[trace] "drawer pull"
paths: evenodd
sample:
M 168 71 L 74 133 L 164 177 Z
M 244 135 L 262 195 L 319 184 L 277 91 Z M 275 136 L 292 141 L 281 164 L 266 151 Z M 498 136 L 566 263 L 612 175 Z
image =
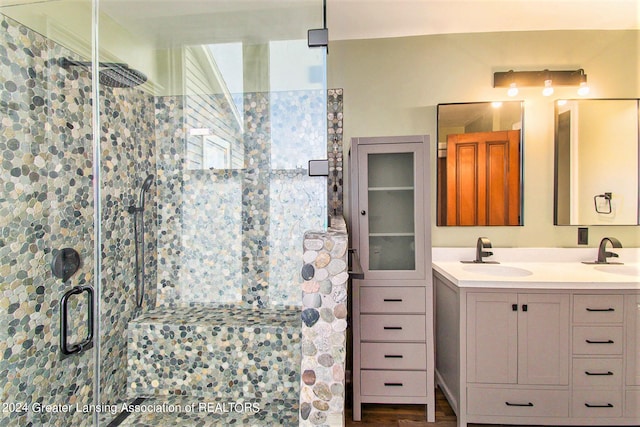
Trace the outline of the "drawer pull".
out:
M 602 405 L 595 405 L 587 403 L 585 403 L 585 406 L 588 408 L 613 408 L 614 406 L 613 404 L 609 403 Z
M 600 309 L 594 308 L 586 308 L 586 311 L 591 312 L 613 312 L 616 310 L 613 308 Z
M 403 385 L 403 383 L 389 383 L 385 382 L 384 385 L 384 386 L 389 387 L 402 387 Z
M 400 326 L 384 326 L 383 329 L 386 330 L 401 330 L 404 329 Z
M 610 376 L 614 375 L 613 372 L 610 371 L 606 372 L 593 372 L 585 371 L 585 374 L 589 376 Z
M 403 299 L 399 298 L 401 299 L 391 298 L 386 298 L 382 301 L 387 302 L 403 302 Z
M 525 404 L 523 403 L 512 403 L 507 401 L 507 402 L 504 403 L 508 406 L 517 407 L 533 407 L 534 405 L 534 404 L 530 402 Z
M 386 355 L 383 357 L 388 358 L 393 358 L 402 359 L 403 357 L 403 355 Z
M 602 340 L 592 340 L 586 339 L 585 341 L 590 344 L 614 344 L 614 341 L 612 340 L 600 341 Z

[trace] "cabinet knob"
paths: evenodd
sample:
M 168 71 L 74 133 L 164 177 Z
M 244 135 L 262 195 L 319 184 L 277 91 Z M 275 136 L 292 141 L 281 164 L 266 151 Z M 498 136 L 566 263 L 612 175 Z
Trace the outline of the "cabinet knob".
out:
M 361 215 L 366 215 L 366 211 L 365 210 L 361 210 L 360 214 L 361 212 Z

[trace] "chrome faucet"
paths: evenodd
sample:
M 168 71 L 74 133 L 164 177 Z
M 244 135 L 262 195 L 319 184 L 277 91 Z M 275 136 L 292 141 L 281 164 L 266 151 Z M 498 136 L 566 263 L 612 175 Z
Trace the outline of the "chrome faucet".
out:
M 492 256 L 494 252 L 490 251 L 484 251 L 484 249 L 491 249 L 492 247 L 490 240 L 486 237 L 479 237 L 477 241 L 476 252 L 476 257 L 474 262 L 479 263 L 483 263 L 487 262 L 483 260 L 483 257 Z
M 611 262 L 607 261 L 607 257 L 616 257 L 620 256 L 617 253 L 606 251 L 607 242 L 609 242 L 613 248 L 622 248 L 622 245 L 618 239 L 611 237 L 604 237 L 599 244 L 598 255 L 596 263 L 601 264 L 619 264 L 615 262 Z

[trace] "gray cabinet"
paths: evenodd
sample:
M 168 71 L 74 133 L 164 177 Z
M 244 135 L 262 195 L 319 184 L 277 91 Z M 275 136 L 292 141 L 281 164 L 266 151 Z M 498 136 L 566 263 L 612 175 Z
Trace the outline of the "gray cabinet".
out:
M 484 292 L 482 293 L 470 293 L 467 298 L 467 380 L 471 383 L 546 385 L 568 385 L 569 339 L 569 296 L 565 294 L 529 294 Z
M 431 274 L 430 224 L 428 202 L 429 176 L 427 172 L 429 149 L 429 138 L 425 136 L 353 138 L 350 158 L 351 178 L 351 219 L 352 246 L 358 251 L 364 275 L 363 280 L 353 280 L 352 297 L 353 329 L 353 420 L 361 420 L 361 403 L 402 403 L 427 405 L 427 420 L 435 421 L 434 393 L 433 312 Z
M 526 288 L 495 289 L 490 286 L 469 288 L 458 287 L 435 271 L 434 280 L 436 304 L 436 380 L 457 414 L 459 427 L 463 427 L 470 423 L 551 425 L 640 425 L 640 297 L 636 291 L 561 290 Z
M 640 426 L 640 294 L 625 295 L 625 307 L 624 312 L 625 316 L 626 338 L 625 346 L 626 350 L 625 357 L 626 362 L 625 399 L 625 417 L 635 418 Z

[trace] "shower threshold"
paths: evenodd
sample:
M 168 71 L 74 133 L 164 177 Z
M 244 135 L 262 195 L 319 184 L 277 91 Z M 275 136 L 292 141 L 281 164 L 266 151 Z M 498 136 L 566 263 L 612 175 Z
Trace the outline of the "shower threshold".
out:
M 142 427 L 193 427 L 228 426 L 232 425 L 261 427 L 269 425 L 290 426 L 295 426 L 299 425 L 298 414 L 298 400 L 292 400 L 276 399 L 272 400 L 230 401 L 226 399 L 199 398 L 191 396 L 173 396 L 156 396 L 148 398 L 138 398 L 128 406 L 129 411 L 123 412 L 110 422 L 107 427 L 129 426 Z

